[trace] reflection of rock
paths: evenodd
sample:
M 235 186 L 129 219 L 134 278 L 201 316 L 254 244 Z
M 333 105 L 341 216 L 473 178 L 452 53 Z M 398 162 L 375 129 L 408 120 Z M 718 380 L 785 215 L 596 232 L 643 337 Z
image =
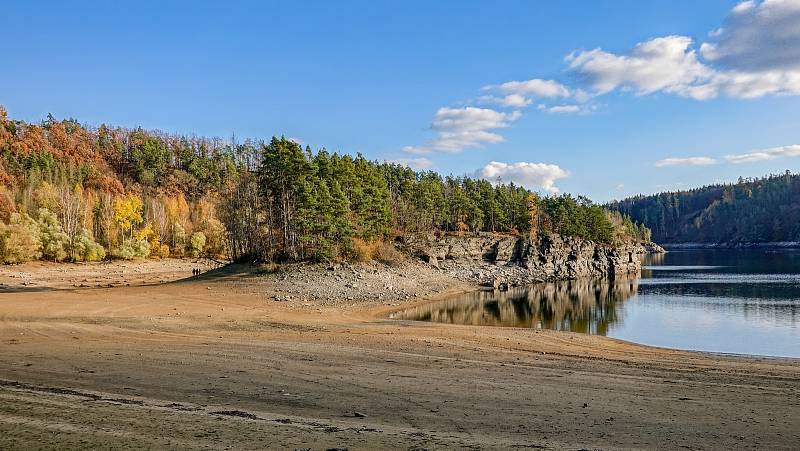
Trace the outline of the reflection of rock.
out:
M 662 265 L 664 261 L 665 257 L 665 253 L 653 253 L 644 256 L 642 263 L 647 266 L 651 266 Z
M 469 293 L 449 301 L 414 308 L 397 314 L 397 318 L 460 324 L 543 328 L 605 335 L 611 325 L 618 321 L 617 306 L 637 292 L 638 284 L 635 279 L 611 282 L 586 280 L 559 282 L 512 288 L 507 291 L 481 291 Z

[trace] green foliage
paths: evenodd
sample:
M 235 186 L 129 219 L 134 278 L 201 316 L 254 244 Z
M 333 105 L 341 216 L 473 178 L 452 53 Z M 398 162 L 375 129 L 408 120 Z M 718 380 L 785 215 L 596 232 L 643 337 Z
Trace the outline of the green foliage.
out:
M 121 258 L 209 253 L 215 256 L 228 252 L 235 258 L 335 261 L 345 258 L 396 259 L 391 244 L 397 236 L 436 233 L 476 234 L 484 232 L 539 235 L 553 233 L 610 243 L 616 240 L 642 239 L 650 232 L 624 215 L 616 217 L 582 197 L 560 196 L 536 197 L 535 208 L 531 209 L 531 191 L 515 184 L 441 175 L 431 171 L 419 172 L 400 165 L 369 161 L 363 157 L 320 151 L 316 153 L 289 139 L 273 137 L 269 142 L 210 139 L 110 127 L 86 128 L 77 121 L 49 118 L 40 125 L 10 120 L 0 107 L 0 184 L 12 187 L 11 202 L 0 198 L 3 219 L 12 213 L 48 209 L 38 216 L 35 241 L 23 234 L 20 243 L 11 243 L 10 248 L 26 248 L 25 252 L 7 252 L 9 261 L 37 258 L 36 252 L 51 260 L 63 259 L 66 250 L 73 259 L 96 260 L 105 257 L 95 239 L 103 243 L 113 256 Z M 720 199 L 722 206 L 739 201 L 740 193 L 732 192 Z M 795 226 L 776 218 L 771 230 L 785 231 Z M 63 194 L 77 185 L 81 187 L 68 204 Z M 71 240 L 62 239 L 65 230 Z
M 5 264 L 15 264 L 37 259 L 41 257 L 41 242 L 39 236 L 39 229 L 35 221 L 26 214 L 12 213 L 8 224 L 0 222 L 0 261 Z
M 179 222 L 175 222 L 172 227 L 173 243 L 172 252 L 177 256 L 182 256 L 185 250 L 186 246 L 187 234 L 183 225 Z
M 115 258 L 130 260 L 136 258 L 146 258 L 150 255 L 151 251 L 149 242 L 145 240 L 140 240 L 132 239 L 125 242 L 119 247 L 112 249 L 111 255 Z
M 135 143 L 130 150 L 130 163 L 134 170 L 134 174 L 138 182 L 148 186 L 159 186 L 164 180 L 171 155 L 171 153 L 163 141 L 155 137 L 149 135 L 141 130 L 136 130 L 131 136 L 131 140 Z
M 78 260 L 87 261 L 87 262 L 103 260 L 106 255 L 105 248 L 93 240 L 89 232 L 85 229 L 81 229 L 81 231 L 74 243 L 74 254 Z
M 37 223 L 39 231 L 39 239 L 41 243 L 41 250 L 42 258 L 53 261 L 61 261 L 65 259 L 67 255 L 66 249 L 68 241 L 68 237 L 63 231 L 61 225 L 55 215 L 45 208 L 39 208 L 37 216 Z
M 299 259 L 330 261 L 349 256 L 356 259 L 375 258 L 371 245 L 397 234 L 410 234 L 437 231 L 458 233 L 501 232 L 517 234 L 534 230 L 533 237 L 543 233 L 554 233 L 606 243 L 639 239 L 643 232 L 629 220 L 614 222 L 607 211 L 584 197 L 561 196 L 535 197 L 535 209 L 531 210 L 531 191 L 513 184 L 497 184 L 465 177 L 442 177 L 432 172 L 416 172 L 404 166 L 371 162 L 359 155 L 355 158 L 322 150 L 315 154 L 290 140 L 274 138 L 262 148 L 258 176 L 258 200 L 263 201 L 262 210 L 253 212 L 243 204 L 227 218 L 235 253 L 238 243 L 254 239 L 257 245 L 254 251 L 266 260 Z M 261 233 L 255 237 L 240 235 L 238 220 L 242 213 L 259 219 Z M 238 194 L 250 192 L 251 180 L 243 179 L 234 192 Z
M 206 236 L 201 232 L 196 232 L 191 235 L 189 250 L 191 256 L 196 258 L 202 254 L 206 244 Z
M 740 179 L 736 184 L 708 186 L 687 191 L 670 192 L 649 196 L 639 196 L 609 204 L 610 208 L 622 213 L 652 229 L 652 236 L 655 241 L 664 243 L 681 242 L 715 243 L 722 242 L 747 242 L 800 241 L 800 174 L 783 173 L 758 179 Z

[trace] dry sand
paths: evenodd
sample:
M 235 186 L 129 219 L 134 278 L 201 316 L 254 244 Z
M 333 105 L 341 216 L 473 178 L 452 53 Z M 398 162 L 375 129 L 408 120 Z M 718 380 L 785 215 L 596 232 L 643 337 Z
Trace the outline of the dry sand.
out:
M 8 285 L 0 295 L 0 449 L 490 449 L 797 449 L 800 442 L 800 360 L 713 355 L 647 347 L 606 338 L 559 332 L 407 322 L 385 319 L 397 307 L 427 300 L 343 299 L 334 292 L 329 297 L 293 296 L 289 301 L 275 301 L 292 288 L 292 272 L 254 277 L 249 267 L 228 267 L 188 281 L 141 286 L 32 291 L 26 286 Z M 408 270 L 420 277 L 397 288 L 411 292 L 415 284 L 433 300 L 469 287 L 419 266 Z M 365 269 L 361 280 L 365 288 L 385 283 L 385 274 Z M 37 270 L 26 267 L 28 280 L 41 285 Z M 42 274 L 62 267 L 42 264 Z M 71 286 L 69 276 L 53 287 Z

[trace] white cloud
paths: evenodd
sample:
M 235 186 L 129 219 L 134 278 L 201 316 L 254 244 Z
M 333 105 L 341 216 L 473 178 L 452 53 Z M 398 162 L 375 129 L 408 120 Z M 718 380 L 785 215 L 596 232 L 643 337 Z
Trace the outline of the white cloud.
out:
M 725 26 L 715 35 L 716 43 L 705 43 L 700 47 L 703 57 L 728 69 L 745 72 L 759 72 L 779 70 L 795 70 L 800 68 L 800 0 L 766 0 L 761 2 L 748 1 L 737 4 L 725 20 Z
M 531 99 L 518 94 L 510 94 L 502 97 L 487 95 L 489 96 L 481 96 L 478 100 L 482 103 L 495 104 L 504 107 L 521 108 L 533 103 Z
M 305 143 L 302 139 L 295 137 L 288 137 L 287 140 L 292 141 L 301 146 L 305 144 Z
M 567 98 L 574 97 L 576 101 L 581 102 L 588 101 L 589 97 L 586 92 L 581 90 L 574 92 L 570 91 L 566 86 L 554 80 L 536 79 L 519 81 L 511 81 L 496 85 L 483 86 L 482 90 L 491 91 L 504 94 L 500 96 L 492 95 L 486 95 L 479 98 L 479 101 L 483 103 L 492 103 L 503 107 L 522 108 L 531 104 L 534 99 L 546 99 Z
M 584 76 L 594 91 L 599 95 L 618 89 L 632 90 L 641 95 L 662 91 L 689 97 L 697 97 L 691 88 L 699 83 L 709 80 L 713 74 L 713 70 L 698 61 L 696 52 L 691 48 L 692 40 L 684 36 L 667 36 L 653 39 L 637 44 L 628 55 L 618 55 L 599 49 L 573 52 L 565 58 L 571 68 Z
M 697 166 L 712 165 L 716 163 L 715 159 L 707 157 L 686 157 L 684 158 L 668 158 L 657 161 L 654 165 L 657 167 L 680 166 Z
M 506 183 L 513 182 L 531 189 L 535 189 L 540 188 L 550 193 L 555 193 L 559 192 L 559 188 L 555 186 L 555 181 L 569 176 L 569 172 L 553 164 L 523 162 L 507 163 L 493 161 L 482 168 L 478 169 L 475 173 L 476 177 L 484 179 L 493 183 L 500 182 Z
M 483 89 L 495 89 L 505 93 L 540 98 L 547 98 L 568 97 L 570 93 L 569 89 L 562 84 L 553 80 L 535 79 L 520 81 L 509 81 L 496 86 L 488 86 Z
M 543 105 L 539 105 L 539 109 L 551 113 L 577 113 L 581 111 L 580 106 L 576 105 L 558 105 L 550 107 L 547 107 Z
M 782 157 L 787 157 L 800 156 L 800 145 L 791 145 L 785 146 L 753 151 L 748 153 L 731 155 L 725 156 L 725 159 L 730 162 L 736 164 L 757 162 L 771 160 Z
M 592 113 L 595 109 L 594 105 L 563 104 L 559 105 L 549 106 L 542 104 L 537 105 L 538 110 L 548 113 L 559 114 L 588 114 Z
M 384 160 L 388 163 L 398 164 L 403 166 L 407 166 L 413 169 L 417 169 L 417 170 L 430 168 L 434 164 L 430 159 L 422 157 L 417 158 L 394 158 Z
M 704 88 L 711 98 L 720 95 L 741 98 L 756 98 L 768 95 L 800 95 L 800 0 L 765 0 L 760 2 L 752 1 L 741 2 L 733 8 L 725 21 L 725 25 L 711 36 L 716 42 L 703 43 L 699 51 L 705 59 L 718 65 L 719 69 Z
M 404 152 L 415 154 L 424 154 L 435 152 L 457 153 L 469 148 L 479 147 L 485 144 L 501 142 L 505 139 L 500 135 L 491 131 L 497 129 L 509 127 L 510 122 L 517 120 L 522 114 L 518 111 L 507 113 L 500 112 L 490 109 L 473 107 L 455 108 L 443 107 L 438 110 L 430 127 L 438 132 L 438 136 L 421 146 L 407 146 L 403 148 Z
M 574 51 L 565 58 L 569 68 L 581 77 L 582 87 L 568 87 L 558 81 L 538 78 L 511 81 L 483 87 L 486 94 L 478 98 L 479 103 L 496 105 L 503 108 L 523 109 L 538 100 L 537 107 L 541 112 L 583 114 L 594 112 L 596 106 L 588 103 L 597 96 L 618 91 L 629 91 L 641 95 L 664 93 L 699 100 L 706 100 L 724 96 L 749 99 L 772 95 L 800 95 L 800 0 L 747 0 L 733 7 L 721 27 L 708 33 L 708 41 L 699 45 L 699 52 L 691 37 L 675 35 L 654 38 L 637 44 L 628 52 L 614 53 L 599 49 Z M 445 108 L 438 111 L 431 126 L 439 135 L 421 146 L 408 146 L 403 149 L 407 153 L 456 152 L 505 140 L 494 130 L 507 127 L 521 115 L 519 111 L 505 113 L 486 108 Z M 695 164 L 706 164 L 677 159 L 666 159 L 659 162 L 661 166 Z M 742 159 L 764 158 L 761 154 Z M 734 154 L 729 161 L 737 161 Z
M 715 42 L 702 43 L 699 54 L 706 60 L 701 61 L 690 37 L 682 36 L 669 36 L 656 38 L 637 44 L 628 54 L 615 54 L 599 49 L 572 52 L 566 59 L 570 68 L 584 77 L 596 94 L 604 94 L 616 90 L 630 90 L 642 95 L 662 92 L 700 100 L 715 98 L 721 95 L 737 98 L 756 98 L 768 95 L 800 95 L 800 0 L 765 0 L 742 2 L 733 8 L 725 21 L 725 26 L 708 34 Z
M 508 126 L 508 122 L 515 120 L 520 117 L 521 113 L 517 112 L 509 113 L 503 113 L 491 109 L 471 107 L 455 108 L 443 107 L 438 110 L 432 122 L 431 127 L 436 130 L 448 132 L 477 131 L 488 129 L 504 128 Z

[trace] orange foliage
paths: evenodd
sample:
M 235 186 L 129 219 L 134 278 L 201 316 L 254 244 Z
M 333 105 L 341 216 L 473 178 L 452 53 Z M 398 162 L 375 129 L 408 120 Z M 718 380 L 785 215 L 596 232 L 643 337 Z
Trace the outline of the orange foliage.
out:
M 15 204 L 10 192 L 3 187 L 0 187 L 0 220 L 7 222 L 9 221 L 11 214 L 17 212 Z

